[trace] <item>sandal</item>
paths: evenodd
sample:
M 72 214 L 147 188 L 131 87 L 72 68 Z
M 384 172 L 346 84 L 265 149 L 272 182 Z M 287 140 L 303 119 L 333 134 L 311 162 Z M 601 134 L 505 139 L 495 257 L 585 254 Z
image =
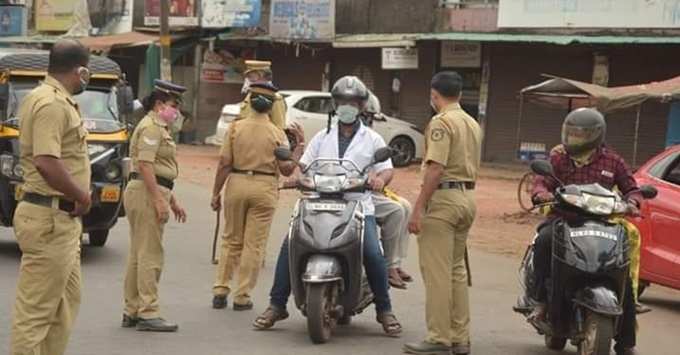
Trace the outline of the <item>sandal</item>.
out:
M 382 312 L 377 315 L 376 319 L 378 323 L 382 324 L 383 329 L 386 334 L 391 337 L 397 337 L 402 331 L 402 327 L 395 315 L 391 312 Z
M 397 269 L 389 269 L 388 272 L 388 281 L 389 285 L 395 288 L 404 290 L 408 288 L 407 287 L 406 283 L 402 280 L 398 273 Z
M 289 313 L 285 310 L 282 310 L 271 306 L 267 308 L 263 314 L 256 318 L 253 325 L 257 330 L 264 330 L 272 328 L 277 321 L 285 320 L 289 317 Z
M 406 282 L 409 283 L 414 281 L 413 277 L 400 268 L 397 268 L 397 271 L 401 279 Z

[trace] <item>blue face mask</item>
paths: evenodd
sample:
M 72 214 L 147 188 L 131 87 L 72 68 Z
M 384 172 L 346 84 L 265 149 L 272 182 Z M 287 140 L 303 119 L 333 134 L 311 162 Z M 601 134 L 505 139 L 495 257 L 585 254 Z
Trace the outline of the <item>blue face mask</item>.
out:
M 336 110 L 336 115 L 340 123 L 347 124 L 352 124 L 358 119 L 359 109 L 351 105 L 339 105 Z

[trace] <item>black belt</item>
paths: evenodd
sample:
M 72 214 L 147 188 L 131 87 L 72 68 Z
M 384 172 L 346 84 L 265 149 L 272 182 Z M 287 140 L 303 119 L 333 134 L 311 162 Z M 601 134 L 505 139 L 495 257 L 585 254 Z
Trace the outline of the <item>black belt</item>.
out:
M 69 213 L 75 211 L 75 203 L 71 201 L 66 200 L 60 197 L 52 196 L 47 196 L 39 194 L 27 192 L 23 194 L 22 201 L 46 207 L 53 208 L 53 201 L 58 198 L 58 209 L 62 211 Z
M 156 180 L 157 184 L 167 188 L 172 191 L 174 187 L 174 183 L 172 180 L 158 176 L 156 176 Z M 136 172 L 131 172 L 129 176 L 129 179 L 134 180 L 142 180 L 142 178 L 140 174 Z
M 463 182 L 453 181 L 449 181 L 447 182 L 443 182 L 438 185 L 438 189 L 453 189 L 470 190 L 474 190 L 476 185 L 475 182 Z
M 257 171 L 252 171 L 236 169 L 232 168 L 231 172 L 234 173 L 238 174 L 253 175 L 260 175 L 276 177 L 276 174 L 274 173 L 265 172 Z

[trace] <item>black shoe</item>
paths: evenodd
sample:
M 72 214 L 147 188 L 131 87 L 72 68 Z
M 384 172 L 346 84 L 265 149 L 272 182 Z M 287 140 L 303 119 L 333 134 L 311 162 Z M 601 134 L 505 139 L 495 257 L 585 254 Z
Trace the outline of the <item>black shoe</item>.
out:
M 223 309 L 227 307 L 227 296 L 225 295 L 215 295 L 212 301 L 212 307 L 215 309 Z
M 121 327 L 126 328 L 132 328 L 136 326 L 139 320 L 139 319 L 135 317 L 131 317 L 125 314 L 123 314 L 123 318 L 122 320 Z
M 136 326 L 136 330 L 139 331 L 162 332 L 176 332 L 178 329 L 178 325 L 167 321 L 161 318 L 147 319 L 142 319 L 140 318 Z
M 254 306 L 252 302 L 249 302 L 245 304 L 240 304 L 234 303 L 233 306 L 233 310 L 236 311 L 245 311 L 252 310 Z

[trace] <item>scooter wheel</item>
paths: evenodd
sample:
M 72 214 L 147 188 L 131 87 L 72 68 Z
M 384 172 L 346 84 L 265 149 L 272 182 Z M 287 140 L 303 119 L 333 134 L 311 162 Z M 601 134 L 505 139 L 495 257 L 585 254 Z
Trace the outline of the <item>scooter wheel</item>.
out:
M 332 304 L 332 293 L 333 285 L 328 283 L 323 283 L 319 284 L 310 284 L 307 291 L 306 304 L 306 314 L 309 334 L 313 343 L 318 344 L 326 343 L 329 340 L 336 321 L 333 318 L 331 312 L 336 306 Z

